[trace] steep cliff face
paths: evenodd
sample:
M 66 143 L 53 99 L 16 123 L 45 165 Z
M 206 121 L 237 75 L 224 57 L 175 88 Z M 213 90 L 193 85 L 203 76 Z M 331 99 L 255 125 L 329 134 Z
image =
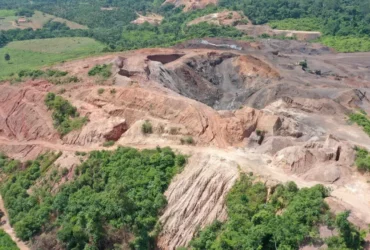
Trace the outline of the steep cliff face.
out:
M 168 200 L 168 204 L 163 214 L 160 219 L 163 227 L 162 233 L 159 237 L 158 245 L 160 249 L 175 249 L 180 246 L 186 246 L 192 238 L 198 228 L 202 228 L 216 220 L 223 221 L 227 219 L 227 213 L 225 203 L 225 197 L 237 179 L 239 174 L 236 162 L 223 159 L 217 155 L 203 154 L 199 153 L 192 156 L 183 172 L 175 177 L 165 194 Z

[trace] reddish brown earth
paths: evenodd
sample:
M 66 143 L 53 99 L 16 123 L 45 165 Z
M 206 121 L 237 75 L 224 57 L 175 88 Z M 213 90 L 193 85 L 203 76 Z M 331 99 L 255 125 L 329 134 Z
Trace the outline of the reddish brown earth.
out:
M 170 49 L 147 49 L 101 56 L 63 63 L 54 67 L 83 79 L 79 83 L 56 86 L 45 80 L 31 80 L 14 85 L 2 82 L 0 94 L 0 150 L 12 157 L 23 160 L 31 159 L 48 150 L 64 152 L 58 162 L 72 172 L 79 160 L 73 156 L 75 151 L 86 152 L 105 149 L 102 145 L 107 140 L 117 141 L 113 149 L 118 146 L 131 146 L 141 149 L 158 146 L 171 146 L 174 150 L 191 155 L 189 163 L 181 174 L 174 178 L 166 193 L 168 204 L 160 218 L 163 228 L 158 240 L 159 249 L 171 249 L 188 244 L 198 227 L 202 227 L 217 219 L 226 220 L 225 197 L 241 172 L 252 172 L 271 187 L 279 182 L 294 181 L 302 188 L 321 183 L 333 189 L 329 202 L 335 212 L 343 208 L 352 210 L 351 221 L 360 226 L 370 223 L 370 197 L 369 176 L 358 173 L 354 165 L 354 145 L 370 148 L 370 138 L 358 127 L 348 123 L 347 116 L 351 111 L 360 108 L 370 113 L 369 101 L 359 95 L 359 91 L 365 92 L 370 85 L 370 54 L 336 54 L 321 45 L 287 41 L 268 40 L 254 43 L 224 39 L 191 40 Z M 49 92 L 59 93 L 62 88 L 66 89 L 62 96 L 76 106 L 81 116 L 87 116 L 90 120 L 82 129 L 61 137 L 54 128 L 51 113 L 44 104 L 45 95 Z M 101 63 L 114 63 L 113 76 L 106 81 L 86 75 L 90 68 Z M 153 133 L 145 136 L 141 131 L 141 126 L 147 120 L 153 125 Z M 305 71 L 297 64 L 306 58 L 311 71 Z M 194 140 L 194 145 L 183 145 L 180 140 L 191 136 Z M 105 91 L 99 94 L 101 87 Z

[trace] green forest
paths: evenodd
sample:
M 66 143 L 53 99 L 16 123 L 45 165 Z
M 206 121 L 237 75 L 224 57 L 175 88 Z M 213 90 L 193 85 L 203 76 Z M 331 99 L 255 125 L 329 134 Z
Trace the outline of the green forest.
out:
M 161 228 L 158 219 L 159 213 L 167 203 L 164 194 L 173 176 L 181 170 L 187 159 L 182 155 L 177 155 L 169 148 L 157 148 L 153 150 L 144 150 L 140 152 L 131 148 L 119 148 L 114 151 L 101 151 L 91 152 L 87 159 L 73 171 L 73 177 L 59 187 L 57 192 L 52 192 L 53 187 L 69 174 L 68 169 L 59 169 L 52 164 L 62 154 L 50 153 L 39 156 L 36 160 L 23 163 L 9 159 L 2 155 L 0 159 L 0 171 L 7 176 L 1 187 L 1 193 L 10 217 L 10 223 L 14 228 L 18 237 L 23 240 L 29 240 L 43 232 L 52 238 L 56 238 L 64 249 L 82 250 L 91 249 L 154 249 L 156 237 Z M 50 246 L 48 242 L 39 243 L 44 245 L 44 249 L 52 249 L 57 246 Z
M 83 36 L 93 38 L 105 44 L 107 51 L 116 51 L 146 47 L 169 46 L 188 39 L 203 37 L 227 37 L 240 38 L 244 36 L 233 27 L 221 27 L 204 23 L 187 28 L 186 23 L 197 17 L 223 9 L 240 10 L 251 19 L 254 24 L 261 24 L 270 23 L 274 27 L 281 28 L 311 30 L 319 28 L 325 37 L 320 41 L 343 52 L 358 51 L 368 51 L 370 47 L 370 0 L 306 0 L 220 0 L 219 7 L 212 6 L 203 10 L 199 10 L 188 13 L 183 13 L 180 8 L 175 8 L 171 5 L 162 5 L 163 0 L 94 0 L 90 1 L 84 0 L 73 1 L 67 0 L 56 1 L 46 0 L 36 0 L 31 3 L 19 0 L 5 0 L 0 3 L 0 9 L 24 9 L 38 10 L 88 26 L 89 30 L 72 30 L 61 24 L 48 24 L 41 30 L 34 31 L 29 29 L 24 30 L 0 31 L 0 47 L 11 41 L 39 38 L 67 36 Z M 136 11 L 144 14 L 148 12 L 155 12 L 166 17 L 160 26 L 144 25 L 134 25 L 129 23 L 136 18 Z M 102 10 L 101 7 L 112 7 L 112 10 Z M 340 43 L 341 39 L 346 39 L 346 43 Z
M 10 237 L 4 230 L 0 229 L 0 250 L 19 250 L 19 249 L 16 245 L 12 240 Z
M 200 231 L 191 243 L 191 247 L 196 250 L 209 249 L 215 250 L 258 249 L 268 250 L 283 249 L 299 249 L 301 246 L 320 243 L 326 243 L 329 249 L 343 250 L 348 249 L 362 249 L 363 240 L 361 232 L 348 222 L 349 211 L 334 216 L 323 199 L 329 195 L 328 191 L 323 185 L 318 185 L 311 188 L 298 189 L 295 183 L 291 182 L 284 185 L 278 185 L 269 195 L 267 188 L 262 183 L 254 181 L 252 177 L 243 174 L 241 178 L 228 194 L 227 201 L 228 220 L 224 223 L 216 221 L 211 225 Z M 332 229 L 337 229 L 339 234 L 326 239 L 320 239 L 319 227 L 324 225 Z

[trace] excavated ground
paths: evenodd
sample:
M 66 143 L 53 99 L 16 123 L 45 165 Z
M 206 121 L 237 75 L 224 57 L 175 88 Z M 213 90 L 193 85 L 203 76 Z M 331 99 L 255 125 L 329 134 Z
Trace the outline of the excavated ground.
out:
M 364 229 L 370 222 L 370 195 L 369 176 L 358 173 L 353 165 L 355 144 L 370 149 L 370 138 L 358 127 L 348 123 L 348 114 L 359 107 L 370 113 L 369 99 L 363 96 L 370 84 L 370 54 L 337 54 L 320 45 L 289 41 L 266 40 L 258 43 L 238 42 L 226 39 L 191 40 L 170 49 L 146 49 L 118 54 L 107 55 L 64 63 L 55 67 L 77 76 L 81 79 L 80 83 L 57 86 L 45 80 L 36 80 L 14 85 L 3 83 L 0 88 L 0 150 L 13 157 L 23 160 L 31 159 L 48 150 L 62 151 L 61 164 L 69 169 L 74 168 L 78 161 L 74 156 L 75 151 L 88 152 L 94 150 L 107 149 L 101 145 L 108 140 L 116 140 L 115 146 L 132 146 L 142 149 L 158 146 L 169 146 L 180 152 L 191 155 L 189 162 L 182 173 L 174 179 L 166 193 L 168 204 L 161 217 L 163 229 L 158 240 L 159 249 L 173 249 L 187 244 L 199 226 L 203 227 L 216 219 L 225 220 L 227 216 L 224 203 L 226 194 L 241 172 L 253 172 L 271 187 L 279 182 L 294 181 L 301 187 L 307 187 L 322 183 L 333 190 L 328 202 L 334 211 L 352 210 L 351 221 Z M 81 116 L 89 116 L 89 122 L 79 131 L 74 131 L 61 139 L 52 125 L 51 114 L 43 103 L 44 97 L 49 91 L 59 93 L 63 87 L 63 96 L 76 106 Z M 100 79 L 89 77 L 87 73 L 95 64 L 114 63 L 114 76 L 102 85 L 95 84 Z M 143 135 L 140 128 L 147 119 L 153 125 L 153 134 Z M 194 145 L 182 145 L 180 140 L 190 136 L 194 139 Z M 306 59 L 309 69 L 303 70 L 298 63 Z

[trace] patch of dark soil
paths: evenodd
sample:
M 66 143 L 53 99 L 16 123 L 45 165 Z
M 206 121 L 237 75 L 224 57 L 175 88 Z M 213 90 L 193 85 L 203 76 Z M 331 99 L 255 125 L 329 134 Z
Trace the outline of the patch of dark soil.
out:
M 183 54 L 157 54 L 155 55 L 150 55 L 146 58 L 150 59 L 148 60 L 160 62 L 163 64 L 166 64 L 175 61 L 185 55 Z

